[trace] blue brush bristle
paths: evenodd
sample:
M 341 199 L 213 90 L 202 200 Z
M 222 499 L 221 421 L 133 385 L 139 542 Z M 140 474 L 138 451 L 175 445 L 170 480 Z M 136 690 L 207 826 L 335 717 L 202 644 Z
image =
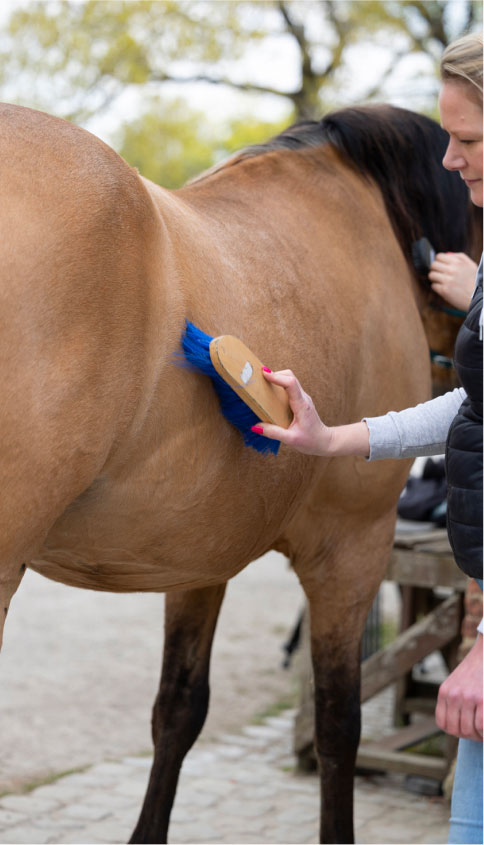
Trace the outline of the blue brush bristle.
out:
M 187 320 L 181 341 L 185 359 L 200 372 L 210 377 L 213 383 L 220 402 L 222 412 L 226 419 L 240 431 L 243 436 L 244 444 L 262 453 L 270 452 L 277 454 L 280 442 L 252 433 L 251 427 L 259 422 L 258 417 L 239 397 L 235 392 L 219 375 L 211 362 L 209 348 L 212 338 Z

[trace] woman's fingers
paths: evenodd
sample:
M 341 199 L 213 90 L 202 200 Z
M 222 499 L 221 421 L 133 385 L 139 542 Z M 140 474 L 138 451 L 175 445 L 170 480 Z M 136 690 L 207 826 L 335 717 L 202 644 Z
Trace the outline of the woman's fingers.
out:
M 437 283 L 444 284 L 450 282 L 452 279 L 452 277 L 444 272 L 442 272 L 435 270 L 429 271 L 428 277 L 432 283 Z
M 436 724 L 442 731 L 446 731 L 447 719 L 446 720 L 447 703 L 443 693 L 442 687 L 441 687 L 438 694 L 435 715 Z
M 302 388 L 297 378 L 291 370 L 286 370 L 274 372 L 263 368 L 263 374 L 266 380 L 283 387 L 287 390 L 290 399 L 297 399 L 301 397 L 303 393 Z
M 264 422 L 265 423 L 258 423 L 250 428 L 254 433 L 262 435 L 270 439 L 277 440 L 288 445 L 291 443 L 291 435 L 288 434 L 289 430 L 276 425 Z

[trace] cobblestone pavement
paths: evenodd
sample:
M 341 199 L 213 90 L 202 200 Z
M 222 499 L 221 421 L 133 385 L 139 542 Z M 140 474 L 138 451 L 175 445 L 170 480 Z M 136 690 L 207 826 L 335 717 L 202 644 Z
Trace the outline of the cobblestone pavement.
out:
M 262 725 L 249 725 L 239 734 L 220 736 L 217 740 L 195 746 L 183 765 L 169 833 L 170 843 L 317 843 L 318 781 L 316 776 L 295 773 L 292 749 L 294 711 L 285 711 L 281 716 L 267 718 Z M 0 842 L 7 843 L 126 843 L 136 822 L 145 788 L 151 761 L 149 757 L 126 756 L 118 760 L 100 763 L 41 786 L 26 794 L 9 794 L 0 799 Z M 442 843 L 447 841 L 448 806 L 444 800 L 419 796 L 404 791 L 401 775 L 356 778 L 355 797 L 356 842 L 363 843 Z M 372 707 L 371 715 L 380 719 L 389 700 L 384 699 Z M 365 706 L 363 712 L 363 737 L 369 731 L 365 721 Z

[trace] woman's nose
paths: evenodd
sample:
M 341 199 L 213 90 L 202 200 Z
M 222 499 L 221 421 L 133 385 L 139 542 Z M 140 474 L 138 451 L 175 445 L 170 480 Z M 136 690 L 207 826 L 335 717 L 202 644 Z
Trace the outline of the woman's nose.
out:
M 449 143 L 443 158 L 442 163 L 445 168 L 452 171 L 455 170 L 462 170 L 466 164 L 466 160 L 459 149 L 456 146 L 452 140 Z

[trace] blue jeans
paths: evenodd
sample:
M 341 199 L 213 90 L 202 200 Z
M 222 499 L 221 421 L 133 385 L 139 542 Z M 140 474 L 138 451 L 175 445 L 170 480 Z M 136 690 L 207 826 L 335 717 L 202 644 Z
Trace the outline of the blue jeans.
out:
M 483 743 L 465 739 L 459 739 L 458 752 L 451 806 L 451 814 L 449 836 L 448 842 L 452 845 L 482 845 L 483 841 Z M 482 590 L 482 582 L 478 582 Z

